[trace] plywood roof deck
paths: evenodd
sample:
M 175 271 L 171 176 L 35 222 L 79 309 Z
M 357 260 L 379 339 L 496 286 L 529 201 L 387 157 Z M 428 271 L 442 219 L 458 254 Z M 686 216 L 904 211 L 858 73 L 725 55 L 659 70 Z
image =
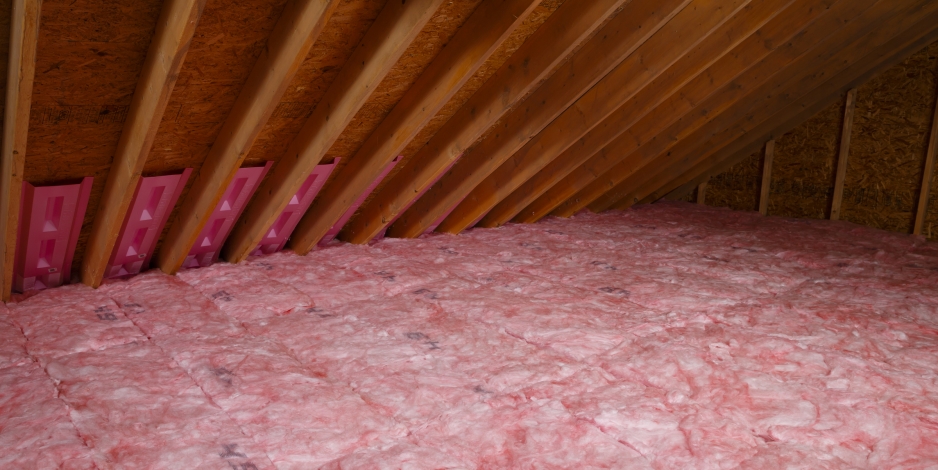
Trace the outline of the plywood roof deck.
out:
M 644 0 L 582 0 L 569 8 L 610 7 L 609 13 L 522 98 L 509 102 L 465 150 L 461 161 L 422 198 L 391 211 L 377 210 L 384 189 L 410 185 L 414 170 L 401 171 L 483 86 L 498 89 L 492 78 L 542 25 L 565 4 L 565 0 L 535 0 L 497 42 L 495 50 L 467 78 L 403 147 L 403 160 L 372 194 L 349 224 L 382 228 L 403 214 L 390 233 L 416 236 L 453 206 L 438 201 L 463 201 L 441 227 L 454 233 L 476 225 L 497 226 L 513 218 L 530 223 L 549 213 L 564 215 L 588 206 L 594 210 L 630 205 L 619 200 L 654 198 L 682 186 L 694 187 L 727 159 L 726 149 L 750 150 L 787 122 L 809 118 L 788 109 L 814 109 L 837 98 L 847 84 L 853 85 L 938 39 L 938 7 L 929 0 L 744 0 L 648 2 Z M 273 160 L 268 186 L 286 151 L 342 72 L 354 77 L 349 59 L 390 2 L 383 0 L 206 0 L 141 174 L 148 176 L 174 173 L 190 167 L 195 169 L 162 235 L 189 223 L 173 244 L 185 243 L 200 226 L 199 211 L 179 212 L 195 200 L 190 190 L 262 53 L 270 50 L 269 39 L 289 6 L 315 2 L 325 8 L 324 26 L 315 32 L 311 49 L 293 75 L 250 149 L 236 159 L 243 166 L 258 166 Z M 23 180 L 40 185 L 95 178 L 72 270 L 78 275 L 116 153 L 166 0 L 42 0 Z M 322 163 L 342 157 L 332 181 L 347 181 L 354 156 L 405 97 L 431 91 L 413 89 L 419 78 L 447 55 L 447 46 L 459 32 L 482 39 L 481 31 L 463 31 L 477 12 L 498 11 L 508 0 L 442 0 L 387 72 L 368 83 L 368 97 L 321 158 Z M 617 34 L 638 42 L 610 67 L 592 68 L 579 54 Z M 0 0 L 0 63 L 7 71 L 13 5 L 34 5 L 38 0 Z M 543 84 L 574 100 L 541 116 L 531 98 Z M 506 138 L 520 139 L 495 155 L 478 143 Z M 641 156 L 639 169 L 587 162 L 610 158 L 610 163 Z M 757 43 L 760 37 L 781 42 L 763 45 L 769 52 L 746 52 L 746 41 Z M 265 226 L 241 228 L 239 244 L 266 230 Z M 558 70 L 589 75 L 577 80 L 550 78 Z M 2 191 L 14 191 L 15 175 L 3 174 Z M 615 33 L 608 24 L 655 30 Z M 16 208 L 0 207 L 0 216 L 16 222 Z M 305 220 L 300 228 L 332 224 L 330 220 Z M 622 139 L 631 139 L 629 154 L 618 154 Z M 343 236 L 361 244 L 372 237 L 347 234 Z M 704 91 L 704 80 L 729 80 Z M 662 124 L 651 126 L 640 120 L 643 115 Z M 872 59 L 879 59 L 877 68 L 861 66 Z M 753 59 L 733 62 L 739 52 Z M 549 142 L 549 151 L 541 151 L 538 142 Z M 419 8 L 409 1 L 399 8 Z M 82 279 L 95 286 L 101 279 Z M 260 191 L 254 199 L 271 196 Z

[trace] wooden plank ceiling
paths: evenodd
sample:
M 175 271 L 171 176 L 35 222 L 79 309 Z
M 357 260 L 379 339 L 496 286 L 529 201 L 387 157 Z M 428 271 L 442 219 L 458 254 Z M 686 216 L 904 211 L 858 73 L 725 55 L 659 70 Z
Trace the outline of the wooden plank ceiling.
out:
M 4 251 L 3 293 L 9 295 L 20 181 L 46 185 L 96 177 L 75 256 L 75 271 L 87 285 L 99 285 L 138 178 L 195 169 L 157 246 L 156 266 L 169 273 L 177 271 L 238 167 L 275 163 L 228 239 L 222 257 L 235 263 L 246 258 L 315 166 L 342 158 L 287 245 L 301 254 L 309 252 L 394 157 L 404 156 L 344 227 L 339 239 L 364 244 L 386 229 L 389 236 L 417 237 L 443 219 L 437 230 L 453 233 L 478 225 L 492 228 L 510 221 L 533 222 L 548 215 L 568 216 L 585 208 L 596 211 L 624 207 L 695 185 L 793 126 L 862 81 L 938 38 L 938 3 L 931 0 L 303 0 L 111 0 L 0 0 L 6 84 L 0 231 Z M 37 33 L 31 12 L 40 8 Z

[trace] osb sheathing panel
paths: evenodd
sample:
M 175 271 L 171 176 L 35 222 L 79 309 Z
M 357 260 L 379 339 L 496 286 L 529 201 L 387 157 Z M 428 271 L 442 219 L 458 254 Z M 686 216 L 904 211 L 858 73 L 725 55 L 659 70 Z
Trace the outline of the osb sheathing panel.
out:
M 466 147 L 462 155 L 470 155 L 479 144 L 494 134 L 504 131 L 511 117 L 511 111 L 507 112 L 491 126 L 474 142 Z M 570 54 L 553 70 L 548 74 L 538 86 L 549 80 L 556 71 L 563 68 L 563 65 L 571 59 L 576 53 L 578 49 Z M 538 89 L 534 86 L 529 93 L 516 102 L 515 107 L 520 105 L 533 93 Z M 604 25 L 621 12 L 624 9 L 620 7 L 612 16 L 604 21 Z M 558 3 L 554 9 L 558 8 L 563 3 Z M 594 34 L 603 28 L 601 25 Z M 580 47 L 584 46 L 581 43 Z
M 148 174 L 180 170 L 187 167 L 199 168 L 223 125 L 279 17 L 286 0 L 244 0 L 233 2 L 222 0 L 208 0 L 162 121 L 145 169 Z
M 521 46 L 551 15 L 558 8 L 563 4 L 564 0 L 544 0 L 532 12 L 463 86 L 442 108 L 401 153 L 404 157 L 372 193 L 368 200 L 380 192 L 384 185 L 388 183 L 404 165 L 408 159 L 412 158 L 446 123 L 471 97 Z M 368 201 L 363 206 L 368 205 Z
M 938 41 L 859 87 L 845 183 L 842 218 L 855 223 L 898 232 L 910 233 L 920 188 L 928 135 L 938 91 Z M 768 214 L 790 217 L 828 218 L 845 103 L 843 98 L 777 140 Z M 761 178 L 761 154 L 754 154 L 711 180 L 706 196 L 706 204 L 754 211 Z M 929 239 L 938 239 L 938 174 L 934 174 L 924 233 Z
M 374 93 L 362 107 L 328 152 L 326 162 L 335 157 L 345 157 L 345 162 L 352 157 L 393 108 L 404 94 L 473 12 L 482 0 L 453 0 L 442 5 L 406 50 L 398 62 L 376 88 Z
M 753 154 L 737 163 L 725 172 L 710 179 L 705 194 L 705 203 L 710 206 L 721 207 L 726 207 L 736 210 L 752 211 L 758 209 L 758 195 L 761 185 L 762 151 Z M 685 196 L 686 200 L 696 201 L 696 189 Z
M 286 0 L 241 0 L 234 2 L 223 0 L 208 0 L 195 32 L 190 48 L 162 120 L 144 171 L 145 176 L 173 173 L 192 166 L 198 172 L 231 109 L 279 18 Z M 187 183 L 179 200 L 184 201 L 195 178 L 194 174 Z M 167 223 L 156 249 L 158 251 L 171 223 Z M 175 219 L 180 203 L 168 218 L 171 222 Z
M 550 16 L 557 9 L 563 4 L 563 0 L 544 0 L 532 12 L 453 97 L 449 101 L 414 139 L 402 153 L 406 157 L 412 156 L 432 138 L 436 133 L 463 105 L 514 53 Z
M 772 181 L 768 209 L 768 214 L 789 217 L 823 219 L 828 217 L 833 190 L 833 180 L 839 148 L 845 105 L 845 94 L 841 99 L 832 104 L 792 131 L 777 139 L 772 174 Z
M 860 224 L 897 232 L 911 233 L 920 188 L 926 150 L 933 114 L 938 82 L 938 43 L 934 43 L 859 88 L 843 204 L 842 219 Z M 933 234 L 938 230 L 938 224 L 932 216 Z
M 679 201 L 692 203 L 696 203 L 698 199 L 698 190 L 699 189 L 695 188 L 675 198 L 675 200 Z
M 339 4 L 330 21 L 324 28 L 271 117 L 258 138 L 245 161 L 246 165 L 257 165 L 270 160 L 279 161 L 291 142 L 297 135 L 314 108 L 322 98 L 360 41 L 377 17 L 387 0 L 344 0 Z
M 82 177 L 93 176 L 94 182 L 73 265 L 73 272 L 78 270 L 91 223 L 96 213 L 109 169 L 136 85 L 162 5 L 162 0 L 114 0 L 107 2 L 91 0 L 45 0 L 42 5 L 24 179 L 33 184 L 73 182 Z
M 842 123 L 845 99 L 841 99 L 823 110 L 804 123 L 776 140 L 768 213 L 777 216 L 823 219 L 827 218 L 833 186 L 833 177 Z M 741 161 L 723 173 L 712 178 L 707 189 L 705 201 L 707 205 L 728 207 L 738 210 L 758 210 L 758 193 L 761 187 L 761 172 L 762 152 L 760 151 Z
M 332 162 L 337 156 L 342 158 L 327 183 L 331 182 L 388 114 L 481 2 L 481 0 L 455 0 L 443 4 L 416 37 L 342 133 L 323 159 L 324 163 Z M 339 60 L 333 60 L 334 64 L 321 65 L 331 76 L 319 92 L 302 90 L 296 92 L 298 96 L 305 91 L 309 105 L 298 104 L 287 94 L 278 106 L 275 116 L 279 111 L 283 116 L 271 121 L 246 160 L 246 164 L 259 164 L 266 160 L 278 161 L 309 115 L 314 105 L 326 90 L 340 67 Z M 342 32 L 342 38 L 348 38 L 340 60 L 342 65 L 379 13 L 378 4 L 359 6 L 359 20 Z M 311 71 L 311 76 L 315 76 L 315 64 L 304 64 L 303 68 Z M 291 89 L 305 85 L 295 79 Z
M 400 59 L 376 88 L 374 92 L 345 129 L 323 159 L 323 162 L 331 162 L 337 157 L 342 157 L 326 184 L 331 183 L 372 133 L 390 112 L 401 98 L 457 31 L 481 2 L 481 0 L 454 0 L 443 4 L 429 21 L 402 55 Z

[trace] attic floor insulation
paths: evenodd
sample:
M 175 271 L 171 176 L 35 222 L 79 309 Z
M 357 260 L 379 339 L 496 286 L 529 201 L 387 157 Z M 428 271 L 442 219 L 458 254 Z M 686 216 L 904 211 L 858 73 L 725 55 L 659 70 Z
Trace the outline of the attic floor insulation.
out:
M 667 202 L 616 213 L 595 214 L 408 240 L 387 239 L 370 246 L 335 244 L 304 257 L 283 253 L 183 272 L 175 277 L 152 272 L 94 290 L 78 285 L 47 290 L 1 308 L 0 325 L 0 468 L 326 469 L 553 468 L 938 468 L 938 245 L 916 238 L 838 223 L 777 218 Z

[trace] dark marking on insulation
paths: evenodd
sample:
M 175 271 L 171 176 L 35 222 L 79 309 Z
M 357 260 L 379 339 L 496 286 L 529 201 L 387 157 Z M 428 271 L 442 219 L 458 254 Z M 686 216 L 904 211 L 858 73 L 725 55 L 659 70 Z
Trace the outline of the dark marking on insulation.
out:
M 631 292 L 625 289 L 611 287 L 602 287 L 597 290 L 606 293 L 620 296 L 625 297 L 629 297 Z
M 238 444 L 223 444 L 223 452 L 219 455 L 223 458 L 246 458 L 247 456 L 242 453 L 237 451 Z
M 146 312 L 146 309 L 141 305 L 136 303 L 130 302 L 132 303 L 126 303 L 121 306 L 125 309 L 129 309 L 131 314 L 140 314 Z
M 233 296 L 224 290 L 221 290 L 211 295 L 211 300 L 219 300 L 229 302 L 233 300 Z

